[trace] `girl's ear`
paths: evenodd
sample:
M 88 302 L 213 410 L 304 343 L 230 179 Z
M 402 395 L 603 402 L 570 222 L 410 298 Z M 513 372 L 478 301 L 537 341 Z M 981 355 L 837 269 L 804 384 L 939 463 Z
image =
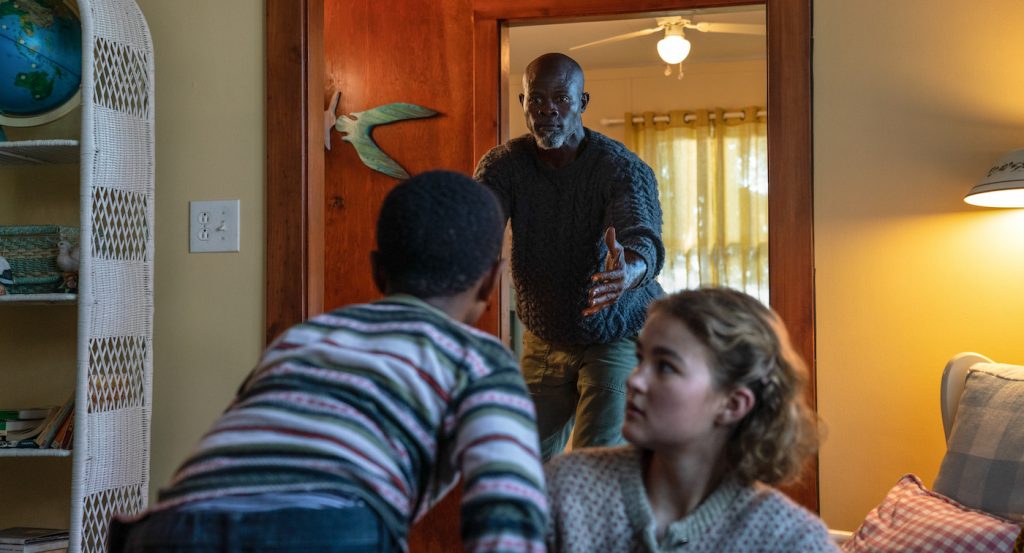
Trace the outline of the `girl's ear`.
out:
M 742 420 L 753 408 L 756 402 L 756 398 L 753 392 L 747 386 L 742 386 L 734 389 L 725 396 L 721 411 L 716 418 L 716 422 L 723 425 L 730 425 L 735 424 Z

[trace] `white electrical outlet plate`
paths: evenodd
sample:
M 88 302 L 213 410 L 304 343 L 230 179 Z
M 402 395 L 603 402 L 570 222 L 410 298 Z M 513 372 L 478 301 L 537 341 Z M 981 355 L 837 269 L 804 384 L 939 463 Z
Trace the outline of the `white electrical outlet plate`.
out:
M 222 200 L 220 201 L 189 201 L 190 213 L 189 236 L 190 252 L 200 253 L 205 252 L 240 252 L 240 200 Z

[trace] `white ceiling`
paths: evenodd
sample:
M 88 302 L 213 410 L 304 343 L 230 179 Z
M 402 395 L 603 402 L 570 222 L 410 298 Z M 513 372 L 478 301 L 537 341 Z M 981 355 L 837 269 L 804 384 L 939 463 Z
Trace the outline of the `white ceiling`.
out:
M 663 65 L 656 51 L 656 43 L 664 36 L 662 32 L 601 45 L 570 51 L 570 47 L 617 35 L 656 27 L 655 15 L 613 20 L 513 26 L 509 29 L 510 69 L 511 73 L 521 73 L 529 62 L 541 54 L 552 52 L 562 52 L 572 57 L 586 69 L 637 67 Z M 686 30 L 685 35 L 692 45 L 690 54 L 683 64 L 737 60 L 762 59 L 766 57 L 765 36 L 724 33 L 704 33 L 694 30 Z M 657 14 L 657 16 L 680 15 L 695 22 L 765 24 L 765 12 L 763 6 L 726 9 L 692 10 Z

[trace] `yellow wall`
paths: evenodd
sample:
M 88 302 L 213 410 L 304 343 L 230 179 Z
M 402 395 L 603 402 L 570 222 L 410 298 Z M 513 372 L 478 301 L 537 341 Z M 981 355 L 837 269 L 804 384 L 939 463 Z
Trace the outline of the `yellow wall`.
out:
M 1024 210 L 993 210 L 967 206 L 960 199 L 1001 154 L 1024 146 L 1024 37 L 1017 24 L 1024 20 L 1024 3 L 1014 0 L 965 1 L 819 0 L 814 2 L 814 155 L 817 363 L 819 409 L 831 432 L 820 456 L 821 513 L 830 526 L 853 530 L 903 473 L 917 473 L 931 486 L 944 450 L 938 398 L 940 373 L 947 359 L 959 351 L 973 350 L 1006 362 L 1024 363 Z
M 151 491 L 166 484 L 179 463 L 230 400 L 242 379 L 256 362 L 262 349 L 264 298 L 264 167 L 265 163 L 264 92 L 264 28 L 265 8 L 263 0 L 137 0 L 149 23 L 156 53 L 156 237 L 155 316 Z M 241 199 L 241 253 L 188 253 L 188 204 L 189 200 Z

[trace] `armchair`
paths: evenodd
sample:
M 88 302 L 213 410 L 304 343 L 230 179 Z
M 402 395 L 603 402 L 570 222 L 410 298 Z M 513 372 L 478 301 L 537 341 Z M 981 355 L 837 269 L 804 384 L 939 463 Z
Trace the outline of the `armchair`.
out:
M 845 552 L 880 551 L 953 551 L 965 553 L 999 551 L 1011 551 L 1024 519 L 1024 366 L 996 363 L 983 355 L 968 352 L 955 355 L 944 368 L 940 389 L 940 404 L 947 447 L 933 490 L 928 490 L 917 476 L 905 475 L 853 533 L 832 531 L 833 538 Z

